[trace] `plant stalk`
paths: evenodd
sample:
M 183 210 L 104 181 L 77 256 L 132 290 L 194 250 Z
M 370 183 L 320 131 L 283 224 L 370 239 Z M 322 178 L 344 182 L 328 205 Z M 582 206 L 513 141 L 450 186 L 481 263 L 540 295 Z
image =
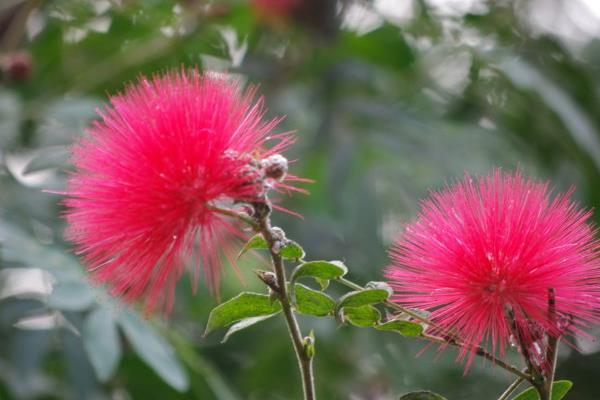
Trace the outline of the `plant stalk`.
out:
M 554 380 L 557 358 L 559 337 L 548 333 L 547 336 L 548 346 L 546 351 L 547 371 L 544 371 L 544 368 L 540 368 L 539 374 L 541 378 L 535 386 L 539 394 L 541 400 L 551 400 L 552 394 L 552 387 Z M 549 320 L 554 324 L 556 324 L 556 303 L 555 292 L 553 288 L 548 288 L 548 310 Z
M 480 346 L 471 346 L 474 348 L 475 354 L 484 358 L 490 361 L 494 364 L 523 379 L 529 381 L 531 380 L 531 376 L 525 373 L 518 368 L 499 359 Z M 441 328 L 437 327 L 436 324 L 419 314 L 390 301 L 385 301 L 383 304 L 389 308 L 403 313 L 417 320 L 433 327 L 441 331 Z M 421 334 L 422 338 L 442 344 L 449 344 L 458 347 L 464 347 L 467 345 L 459 340 L 459 339 L 452 337 L 445 338 L 426 334 Z M 337 280 L 344 285 L 355 290 L 363 290 L 365 288 L 345 278 L 338 278 Z
M 257 231 L 261 233 L 269 245 L 269 251 L 271 256 L 279 290 L 278 294 L 297 357 L 302 376 L 305 400 L 315 400 L 314 379 L 312 365 L 312 358 L 306 353 L 303 339 L 288 296 L 285 272 L 282 258 L 276 250 L 278 238 L 273 231 L 270 222 L 270 206 L 267 202 L 257 204 L 254 207 L 265 207 L 269 210 L 254 218 L 230 210 L 212 206 L 213 210 L 227 216 L 235 217 L 249 225 Z M 532 376 L 522 371 L 518 368 L 499 359 L 480 346 L 474 346 L 475 354 L 484 358 L 515 375 L 520 379 L 532 382 Z M 382 303 L 387 307 L 405 314 L 416 320 L 442 331 L 436 324 L 419 314 L 390 301 Z M 442 344 L 448 344 L 458 347 L 463 347 L 467 345 L 454 337 L 444 338 L 431 335 L 421 334 L 422 338 Z M 364 287 L 344 278 L 337 278 L 338 282 L 354 290 L 364 290 Z
M 256 228 L 263 236 L 269 245 L 269 250 L 276 276 L 278 289 L 277 294 L 280 301 L 299 366 L 301 374 L 303 387 L 304 400 L 316 400 L 316 396 L 314 384 L 314 378 L 312 361 L 312 357 L 307 351 L 303 337 L 288 296 L 287 281 L 285 272 L 283 259 L 277 250 L 281 244 L 279 235 L 274 232 L 270 222 L 270 204 L 261 204 L 254 205 L 268 210 L 264 212 L 257 212 L 256 223 Z
M 521 377 L 518 377 L 502 394 L 498 399 L 499 400 L 508 400 L 510 396 L 521 384 L 525 379 Z
M 557 361 L 558 347 L 560 336 L 548 334 L 548 346 L 546 354 L 546 358 L 549 368 L 545 378 L 545 392 L 548 392 L 547 397 L 550 400 L 552 393 L 552 387 L 554 380 Z M 554 324 L 557 325 L 556 306 L 556 300 L 554 288 L 548 288 L 548 312 L 550 321 Z M 543 398 L 541 392 L 539 397 Z

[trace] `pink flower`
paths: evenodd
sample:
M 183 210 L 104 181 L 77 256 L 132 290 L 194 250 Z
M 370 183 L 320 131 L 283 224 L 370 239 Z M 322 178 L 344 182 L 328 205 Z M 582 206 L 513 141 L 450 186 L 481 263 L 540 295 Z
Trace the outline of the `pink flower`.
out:
M 193 264 L 194 282 L 202 265 L 209 286 L 214 289 L 219 285 L 220 254 L 227 253 L 227 239 L 240 234 L 238 229 L 211 206 L 231 206 L 240 201 L 259 201 L 266 188 L 259 164 L 287 147 L 292 140 L 289 134 L 269 135 L 279 120 L 264 121 L 263 99 L 253 102 L 254 88 L 242 93 L 237 82 L 220 75 L 201 74 L 196 70 L 169 73 L 149 79 L 141 77 L 136 85 L 129 86 L 123 94 L 112 96 L 109 104 L 100 113 L 101 118 L 73 148 L 73 160 L 76 170 L 69 178 L 66 201 L 68 226 L 67 237 L 73 241 L 96 282 L 107 283 L 112 293 L 129 301 L 144 299 L 146 313 L 161 308 L 168 312 L 172 307 L 175 284 L 184 272 L 186 260 L 196 253 Z M 268 151 L 264 146 L 269 140 L 275 141 Z M 285 188 L 284 183 L 268 182 Z
M 457 333 L 468 345 L 460 354 L 461 358 L 468 354 L 471 362 L 475 345 L 491 346 L 493 352 L 503 353 L 515 333 L 526 343 L 525 350 L 535 364 L 544 364 L 544 347 L 546 338 L 576 333 L 600 319 L 600 265 L 597 258 L 600 244 L 593 236 L 595 231 L 588 223 L 592 212 L 583 210 L 569 200 L 570 192 L 551 198 L 547 184 L 524 179 L 520 173 L 504 174 L 497 170 L 488 176 L 474 179 L 466 175 L 464 180 L 431 195 L 429 199 L 422 202 L 422 209 L 416 220 L 406 226 L 404 234 L 395 244 L 390 253 L 394 264 L 387 268 L 386 275 L 395 290 L 394 301 L 406 307 L 428 310 L 438 329 L 437 333 Z M 555 306 L 549 306 L 550 291 L 554 292 Z M 506 314 L 514 314 L 513 322 Z

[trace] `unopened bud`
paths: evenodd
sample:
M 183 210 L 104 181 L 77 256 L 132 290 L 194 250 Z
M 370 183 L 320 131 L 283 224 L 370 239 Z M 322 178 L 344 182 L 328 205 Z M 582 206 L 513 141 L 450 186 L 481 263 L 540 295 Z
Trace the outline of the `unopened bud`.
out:
M 311 330 L 311 331 L 308 336 L 304 337 L 304 348 L 306 356 L 310 359 L 314 357 L 315 353 L 315 338 L 314 331 Z
M 285 233 L 282 228 L 276 227 L 272 227 L 271 230 L 273 235 L 276 240 L 281 241 L 285 241 L 286 238 Z
M 573 323 L 573 319 L 572 315 L 568 315 L 566 316 L 562 316 L 557 319 L 556 324 L 557 328 L 561 334 L 565 332 L 572 324 Z
M 281 228 L 277 227 L 272 227 L 273 241 L 273 243 L 271 249 L 275 254 L 279 254 L 281 250 L 282 247 L 286 245 L 288 241 L 285 236 L 285 233 Z
M 239 213 L 245 215 L 243 216 L 253 217 L 254 213 L 254 208 L 247 204 L 243 204 L 239 209 Z
M 271 212 L 271 207 L 270 203 L 265 201 L 266 202 L 255 202 L 251 204 L 254 210 L 253 214 L 252 214 L 254 218 L 259 219 L 261 219 L 267 217 Z
M 276 275 L 273 272 L 269 271 L 255 270 L 255 272 L 259 279 L 269 287 L 269 289 L 276 293 L 279 293 L 279 287 L 277 281 Z
M 279 182 L 283 180 L 287 174 L 288 168 L 288 162 L 286 158 L 278 154 L 275 154 L 261 160 L 261 166 L 264 171 L 265 177 L 270 178 Z

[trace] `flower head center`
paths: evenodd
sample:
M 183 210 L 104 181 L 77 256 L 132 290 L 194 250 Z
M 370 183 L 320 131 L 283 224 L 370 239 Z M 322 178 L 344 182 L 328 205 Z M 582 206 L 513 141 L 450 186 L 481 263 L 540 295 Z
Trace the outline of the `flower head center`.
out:
M 497 264 L 492 264 L 487 276 L 483 280 L 481 287 L 482 291 L 481 296 L 484 302 L 497 304 L 504 302 L 509 289 L 509 285 L 505 274 L 503 274 Z
M 496 294 L 500 295 L 505 292 L 507 288 L 507 284 L 506 279 L 502 279 L 499 281 L 490 283 L 484 287 L 484 291 L 487 293 L 492 294 Z

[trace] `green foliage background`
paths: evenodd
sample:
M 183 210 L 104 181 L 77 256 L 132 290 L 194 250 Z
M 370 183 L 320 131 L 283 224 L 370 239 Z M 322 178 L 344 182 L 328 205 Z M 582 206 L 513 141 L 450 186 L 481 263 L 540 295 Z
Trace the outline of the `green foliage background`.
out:
M 168 320 L 145 320 L 88 283 L 84 271 L 62 237 L 60 196 L 41 191 L 62 189 L 69 166 L 67 148 L 110 95 L 138 76 L 186 66 L 235 72 L 248 82 L 259 84 L 272 116 L 287 115 L 279 130 L 298 130 L 298 142 L 292 152 L 294 174 L 315 180 L 308 195 L 285 199 L 285 206 L 301 213 L 304 219 L 278 214 L 274 220 L 308 251 L 312 259 L 344 259 L 355 281 L 381 280 L 389 243 L 418 209 L 418 199 L 467 171 L 482 174 L 497 166 L 548 179 L 561 190 L 576 185 L 575 197 L 588 208 L 600 205 L 600 50 L 598 38 L 584 29 L 594 15 L 569 14 L 570 6 L 585 10 L 583 1 L 453 1 L 397 0 L 398 16 L 388 11 L 395 1 L 310 0 L 288 17 L 265 16 L 244 1 L 90 0 L 1 0 L 0 9 L 0 60 L 5 70 L 0 92 L 0 399 L 294 399 L 301 395 L 296 366 L 282 319 L 273 318 L 233 336 L 224 346 L 218 333 L 202 338 L 209 310 L 219 303 L 202 286 L 194 297 L 186 280 L 180 283 L 175 310 Z M 423 345 L 391 333 L 337 325 L 334 320 L 300 317 L 304 329 L 315 329 L 317 384 L 322 399 L 393 399 L 410 390 L 431 389 L 451 399 L 495 399 L 510 382 L 510 376 L 477 360 L 466 376 L 451 350 L 438 355 L 434 347 L 416 358 Z M 568 400 L 600 399 L 600 354 L 594 343 L 576 343 L 584 349 L 583 355 L 566 346 L 562 350 L 557 376 L 575 383 Z M 265 261 L 246 256 L 239 265 L 246 282 L 241 283 L 227 266 L 221 296 L 224 300 L 244 290 L 264 290 L 251 272 Z M 15 80 L 5 71 L 18 49 L 30 53 L 32 72 L 23 80 Z M 535 21 L 552 10 L 573 17 L 574 35 L 565 35 L 558 24 L 542 29 Z

